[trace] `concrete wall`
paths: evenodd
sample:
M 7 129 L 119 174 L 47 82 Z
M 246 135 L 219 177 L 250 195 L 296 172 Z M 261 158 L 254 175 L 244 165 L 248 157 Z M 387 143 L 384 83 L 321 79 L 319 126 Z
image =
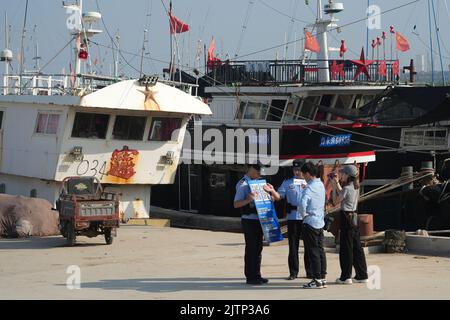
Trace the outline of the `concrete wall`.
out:
M 107 186 L 103 186 L 105 191 L 121 193 L 120 200 L 120 211 L 121 217 L 126 219 L 135 218 L 149 218 L 150 214 L 150 206 L 151 186 L 147 185 L 111 185 Z
M 434 236 L 424 236 L 411 234 L 407 234 L 406 241 L 406 246 L 408 251 L 414 253 L 427 255 L 442 256 L 450 256 L 450 237 Z
M 34 178 L 25 177 L 5 174 L 0 174 L 0 184 L 5 184 L 5 193 L 12 195 L 20 195 L 30 197 L 30 193 L 32 189 L 36 189 L 38 198 L 42 198 L 47 200 L 54 205 L 59 195 L 60 184 L 56 182 L 52 181 L 46 181 Z

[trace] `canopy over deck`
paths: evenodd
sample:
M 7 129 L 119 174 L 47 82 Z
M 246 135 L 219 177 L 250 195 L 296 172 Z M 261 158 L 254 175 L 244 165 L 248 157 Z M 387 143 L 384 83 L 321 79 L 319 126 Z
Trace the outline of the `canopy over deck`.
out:
M 209 115 L 212 113 L 208 105 L 204 103 L 199 99 L 184 92 L 174 87 L 158 82 L 152 86 L 141 85 L 138 80 L 127 80 L 116 83 L 84 96 L 81 100 L 80 105 L 86 107 L 120 109 L 169 112 L 190 114 Z

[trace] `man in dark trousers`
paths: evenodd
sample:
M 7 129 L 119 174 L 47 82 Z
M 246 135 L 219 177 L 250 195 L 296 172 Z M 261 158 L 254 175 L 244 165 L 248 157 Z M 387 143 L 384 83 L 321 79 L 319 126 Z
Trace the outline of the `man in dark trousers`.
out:
M 258 180 L 261 176 L 262 165 L 259 162 L 256 164 L 249 165 L 246 174 L 236 185 L 236 194 L 234 200 L 234 208 L 240 209 L 241 213 L 241 221 L 245 239 L 245 270 L 246 284 L 259 285 L 268 283 L 268 279 L 263 278 L 261 275 L 261 266 L 263 243 L 263 232 L 254 202 L 256 194 L 250 191 L 249 180 Z M 264 190 L 270 193 L 274 191 L 273 187 L 269 184 L 264 186 Z
M 311 162 L 307 162 L 302 166 L 301 171 L 305 180 L 307 181 L 307 186 L 304 190 L 298 208 L 303 217 L 302 234 L 306 253 L 310 260 L 312 274 L 313 280 L 309 283 L 304 285 L 303 288 L 308 289 L 321 289 L 327 287 L 326 276 L 326 256 L 323 246 L 324 236 L 323 232 L 325 207 L 325 188 L 320 178 L 317 178 L 317 167 Z
M 288 240 L 289 244 L 288 264 L 290 273 L 287 280 L 293 280 L 297 278 L 299 273 L 299 244 L 301 236 L 302 226 L 302 217 L 298 209 L 299 202 L 304 189 L 307 183 L 303 178 L 301 171 L 301 168 L 305 162 L 304 160 L 300 159 L 293 160 L 292 173 L 292 177 L 283 181 L 283 182 L 277 191 L 281 199 L 286 199 L 287 207 Z M 304 253 L 304 262 L 307 278 L 312 278 L 308 256 Z

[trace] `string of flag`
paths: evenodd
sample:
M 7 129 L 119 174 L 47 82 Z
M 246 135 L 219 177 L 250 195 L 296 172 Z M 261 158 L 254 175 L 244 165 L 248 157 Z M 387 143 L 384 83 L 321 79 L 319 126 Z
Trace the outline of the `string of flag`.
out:
M 381 35 L 372 40 L 372 60 L 366 60 L 364 53 L 364 46 L 361 51 L 361 55 L 359 60 L 350 60 L 351 63 L 356 66 L 356 70 L 354 76 L 355 81 L 362 73 L 370 80 L 369 66 L 375 63 L 377 64 L 377 72 L 379 77 L 387 77 L 386 43 L 387 38 L 387 34 L 384 30 Z M 389 32 L 391 36 L 391 47 L 392 75 L 398 78 L 400 66 L 399 65 L 398 52 L 405 52 L 410 50 L 409 40 L 399 32 L 395 30 L 393 26 L 390 26 Z M 341 40 L 341 45 L 339 51 L 339 56 L 344 62 L 340 63 L 335 60 L 332 61 L 331 66 L 331 76 L 334 81 L 339 78 L 344 79 L 345 77 L 344 71 L 345 61 L 345 54 L 347 50 L 345 40 Z M 312 33 L 305 29 L 305 45 L 304 50 L 317 53 L 321 50 L 320 45 Z M 395 61 L 393 55 L 393 38 L 395 38 L 395 46 L 397 53 Z M 380 59 L 380 47 L 383 47 L 383 59 Z M 307 70 L 311 72 L 316 70 Z

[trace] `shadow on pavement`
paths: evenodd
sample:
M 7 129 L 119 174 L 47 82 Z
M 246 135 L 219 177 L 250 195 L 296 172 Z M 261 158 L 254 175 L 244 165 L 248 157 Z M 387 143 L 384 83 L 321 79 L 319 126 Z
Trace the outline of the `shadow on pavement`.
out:
M 66 239 L 61 236 L 54 236 L 52 237 L 41 237 L 19 238 L 0 238 L 0 250 L 26 249 L 45 249 L 62 247 L 66 247 Z M 74 247 L 81 247 L 100 246 L 105 245 L 103 237 L 98 237 L 98 243 L 84 243 L 81 241 L 76 243 Z
M 278 283 L 271 283 L 264 285 L 246 285 L 244 278 L 148 278 L 144 279 L 128 279 L 106 280 L 101 280 L 97 282 L 82 283 L 81 288 L 88 288 L 110 290 L 133 290 L 145 292 L 152 292 L 156 293 L 161 292 L 202 291 L 221 290 L 271 290 L 294 289 L 300 289 L 301 285 L 306 281 L 297 281 L 284 284 Z

